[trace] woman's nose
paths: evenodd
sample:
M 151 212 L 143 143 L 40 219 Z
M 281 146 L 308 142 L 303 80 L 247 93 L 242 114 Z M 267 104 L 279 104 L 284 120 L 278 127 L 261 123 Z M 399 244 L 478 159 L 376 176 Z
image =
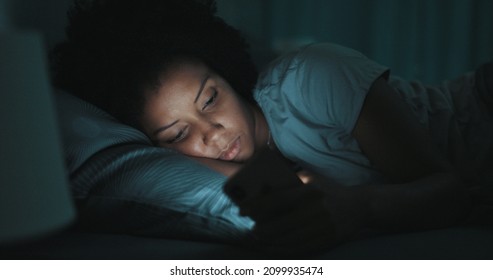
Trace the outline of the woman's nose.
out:
M 203 135 L 203 140 L 204 144 L 209 146 L 214 145 L 212 146 L 217 146 L 220 148 L 222 148 L 221 144 L 223 132 L 224 127 L 220 124 L 215 122 L 209 122 L 206 126 Z

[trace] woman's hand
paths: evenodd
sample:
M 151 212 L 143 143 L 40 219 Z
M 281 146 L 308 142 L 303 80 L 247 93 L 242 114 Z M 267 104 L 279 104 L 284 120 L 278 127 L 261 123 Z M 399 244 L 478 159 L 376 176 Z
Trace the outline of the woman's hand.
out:
M 306 171 L 301 171 L 298 175 L 307 186 L 314 186 L 320 189 L 323 193 L 324 199 L 331 214 L 331 220 L 334 225 L 337 237 L 341 241 L 343 241 L 355 238 L 369 225 L 371 217 L 370 210 L 369 191 L 368 186 L 342 186 L 329 181 L 325 177 Z
M 298 175 L 306 185 L 289 188 L 272 188 L 272 192 L 262 194 L 240 203 L 241 214 L 249 216 L 256 221 L 255 233 L 259 240 L 277 251 L 285 248 L 293 252 L 307 252 L 332 247 L 340 242 L 356 235 L 366 223 L 365 196 L 361 195 L 361 187 L 353 187 L 349 188 L 337 186 L 328 182 L 320 176 L 304 171 Z M 208 159 L 195 158 L 201 163 L 227 176 L 232 176 L 243 166 L 239 164 Z
M 341 242 L 355 237 L 363 228 L 366 224 L 365 197 L 359 187 L 348 188 L 331 185 L 322 178 L 305 172 L 301 178 L 310 180 L 303 186 L 285 189 L 277 189 L 269 193 L 260 195 L 240 203 L 241 214 L 251 217 L 256 222 L 254 233 L 265 249 L 278 253 L 289 253 L 312 252 L 333 247 Z
M 275 253 L 291 253 L 310 252 L 331 247 L 338 243 L 336 237 L 334 226 L 331 220 L 330 211 L 325 201 L 325 194 L 319 189 L 313 186 L 305 186 L 301 187 L 275 191 L 243 201 L 240 205 L 240 214 L 251 217 L 256 223 L 253 232 L 263 249 Z

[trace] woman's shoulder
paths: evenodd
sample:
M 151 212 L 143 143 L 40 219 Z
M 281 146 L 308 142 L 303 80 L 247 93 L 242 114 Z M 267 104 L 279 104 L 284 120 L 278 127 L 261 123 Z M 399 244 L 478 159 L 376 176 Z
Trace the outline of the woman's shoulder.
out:
M 254 97 L 261 106 L 272 106 L 269 104 L 284 104 L 293 110 L 307 112 L 315 118 L 326 120 L 325 116 L 329 117 L 331 121 L 350 127 L 353 120 L 346 121 L 348 115 L 357 116 L 364 99 L 373 82 L 389 69 L 369 59 L 361 53 L 350 48 L 330 43 L 318 43 L 306 46 L 282 56 L 276 60 L 260 75 Z
M 254 95 L 255 100 L 262 106 L 273 106 L 270 104 L 296 104 L 296 110 L 309 111 L 314 110 L 315 107 L 323 107 L 326 102 L 323 100 L 334 93 L 342 93 L 348 91 L 348 86 L 340 85 L 345 79 L 344 75 L 348 75 L 353 72 L 348 64 L 353 64 L 357 65 L 356 60 L 360 60 L 361 54 L 351 49 L 336 44 L 328 43 L 317 43 L 304 46 L 294 51 L 286 53 L 270 63 L 260 74 L 255 90 Z M 341 89 L 334 92 L 334 88 Z
M 329 44 L 310 44 L 282 54 L 280 55 L 265 66 L 260 73 L 257 85 L 257 89 L 267 87 L 278 84 L 300 67 L 303 62 L 306 62 L 308 57 L 316 57 L 317 48 L 326 48 L 325 45 L 331 45 Z

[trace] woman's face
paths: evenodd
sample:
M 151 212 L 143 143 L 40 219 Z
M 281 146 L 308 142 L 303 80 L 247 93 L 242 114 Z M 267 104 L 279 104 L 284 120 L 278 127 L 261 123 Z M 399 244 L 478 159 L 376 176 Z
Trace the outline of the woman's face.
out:
M 239 162 L 245 161 L 252 156 L 256 146 L 267 143 L 268 131 L 265 120 L 257 108 L 243 101 L 227 82 L 202 63 L 187 60 L 183 60 L 164 73 L 161 79 L 160 87 L 155 91 L 147 93 L 142 121 L 141 123 L 145 133 L 159 146 L 171 148 L 177 150 L 185 155 Z

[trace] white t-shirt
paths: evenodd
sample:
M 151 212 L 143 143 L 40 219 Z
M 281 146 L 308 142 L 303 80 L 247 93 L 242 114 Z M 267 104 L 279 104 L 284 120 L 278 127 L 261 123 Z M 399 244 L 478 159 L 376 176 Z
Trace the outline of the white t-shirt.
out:
M 366 156 L 362 153 L 356 140 L 351 135 L 361 110 L 365 98 L 373 82 L 389 69 L 369 59 L 357 51 L 334 44 L 315 44 L 286 55 L 274 61 L 260 75 L 254 95 L 268 122 L 274 142 L 284 156 L 306 168 L 324 175 L 335 182 L 344 185 L 355 185 L 385 181 L 384 176 L 374 169 Z M 454 103 L 468 101 L 475 80 L 471 73 L 456 81 L 445 83 L 438 87 L 426 87 L 417 82 L 409 82 L 390 76 L 389 82 L 409 105 L 421 123 L 430 130 L 434 144 L 445 157 L 453 157 L 449 143 L 455 143 L 471 119 L 470 108 L 471 101 L 459 106 Z M 474 128 L 475 137 L 484 128 Z M 457 122 L 457 118 L 468 118 L 464 123 Z M 486 136 L 491 140 L 491 131 Z M 482 119 L 479 115 L 473 119 Z

